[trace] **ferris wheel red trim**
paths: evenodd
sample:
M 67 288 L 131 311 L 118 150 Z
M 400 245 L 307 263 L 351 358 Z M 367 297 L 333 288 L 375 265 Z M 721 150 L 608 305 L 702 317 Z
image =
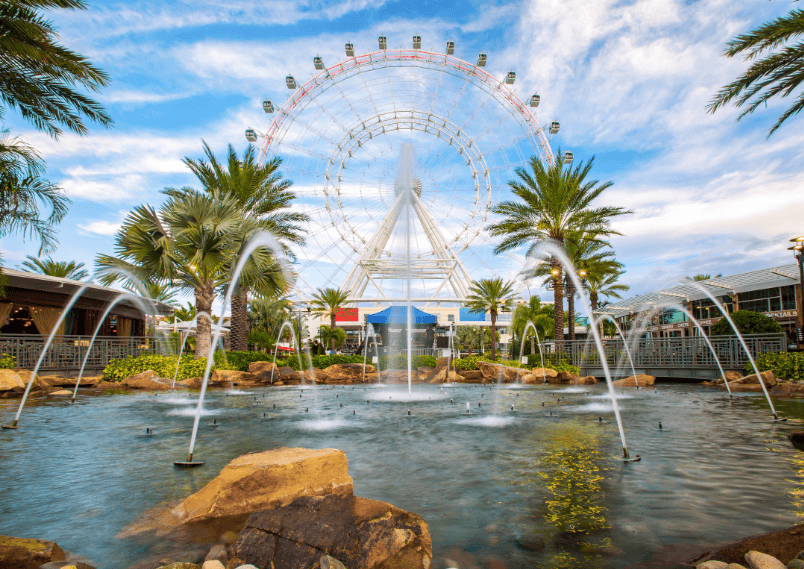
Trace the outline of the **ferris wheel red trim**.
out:
M 480 68 L 456 57 L 440 53 L 413 49 L 402 49 L 398 50 L 381 50 L 350 58 L 322 71 L 298 89 L 294 93 L 279 110 L 264 137 L 259 158 L 261 163 L 268 154 L 270 146 L 276 137 L 285 121 L 292 118 L 291 114 L 305 97 L 312 96 L 317 88 L 363 65 L 393 61 L 420 61 L 428 63 L 445 65 L 477 79 L 502 95 L 508 102 L 512 104 L 530 126 L 537 138 L 543 154 L 549 165 L 553 164 L 554 157 L 549 144 L 539 124 L 528 108 L 505 84 Z

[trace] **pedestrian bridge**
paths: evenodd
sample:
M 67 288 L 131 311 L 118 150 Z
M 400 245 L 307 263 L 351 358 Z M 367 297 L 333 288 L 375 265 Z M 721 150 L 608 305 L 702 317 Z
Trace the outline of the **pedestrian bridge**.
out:
M 749 361 L 745 350 L 736 336 L 715 336 L 709 338 L 715 354 L 702 336 L 678 338 L 642 338 L 628 343 L 628 349 L 633 359 L 636 373 L 669 378 L 711 380 L 719 378 L 718 360 L 723 370 L 742 372 Z M 560 351 L 566 354 L 571 363 L 581 368 L 581 375 L 605 376 L 602 363 L 593 339 L 581 341 L 564 341 Z M 603 340 L 605 358 L 613 377 L 623 377 L 633 375 L 623 340 L 608 340 Z M 786 351 L 787 341 L 784 334 L 744 335 L 744 339 L 753 357 L 765 353 Z M 551 353 L 549 359 L 555 358 L 557 354 Z

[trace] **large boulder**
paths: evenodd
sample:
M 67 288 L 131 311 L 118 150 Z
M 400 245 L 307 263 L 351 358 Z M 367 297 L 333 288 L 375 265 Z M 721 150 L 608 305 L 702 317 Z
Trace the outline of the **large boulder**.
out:
M 302 377 L 301 373 L 288 366 L 284 366 L 276 368 L 279 373 L 279 378 L 283 383 L 288 384 L 297 384 L 301 382 Z M 273 380 L 276 381 L 276 375 Z
M 353 364 L 334 364 L 324 369 L 327 384 L 349 384 L 362 382 L 364 373 L 372 373 L 376 370 L 373 365 Z
M 528 369 L 510 367 L 499 364 L 479 361 L 478 367 L 484 379 L 490 382 L 496 382 L 500 380 L 510 383 L 516 382 L 526 375 L 530 373 Z
M 579 377 L 579 378 L 571 381 L 570 384 L 573 385 L 589 385 L 598 383 L 596 377 L 590 375 L 590 376 Z
M 613 381 L 613 385 L 621 387 L 634 387 L 637 385 L 641 387 L 652 386 L 655 382 L 655 377 L 647 374 L 637 374 L 636 379 L 633 375 L 619 380 Z
M 151 370 L 147 370 L 145 371 L 128 377 L 123 380 L 121 384 L 126 387 L 135 389 L 156 390 L 171 390 L 171 384 L 161 379 L 157 373 Z
M 9 369 L 0 369 L 0 391 L 19 391 L 24 390 L 26 385 L 22 380 L 19 374 Z
M 0 568 L 27 569 L 37 569 L 44 564 L 55 561 L 65 561 L 65 555 L 62 549 L 54 542 L 45 540 L 20 538 L 5 536 L 0 536 Z
M 751 375 L 745 376 L 730 383 L 730 386 L 734 384 L 751 385 L 760 385 L 759 379 L 755 373 Z M 769 370 L 759 373 L 766 387 L 771 387 L 777 383 L 777 382 L 772 371 Z
M 42 377 L 38 375 L 33 378 L 34 384 L 31 389 L 34 391 L 41 391 L 50 392 L 56 389 L 48 383 L 44 381 Z M 31 370 L 23 369 L 19 369 L 14 370 L 20 377 L 23 383 L 27 386 L 30 381 L 31 381 L 33 374 Z
M 521 378 L 521 383 L 528 384 L 541 384 L 546 381 L 548 382 L 552 379 L 557 378 L 558 374 L 556 370 L 549 368 L 535 368 L 526 375 Z
M 426 383 L 445 383 L 448 379 L 449 371 L 452 364 L 452 359 L 449 357 L 443 357 L 438 359 L 435 367 L 428 369 L 422 380 Z
M 724 373 L 725 377 L 721 375 L 715 382 L 716 384 L 720 384 L 724 382 L 724 379 L 729 382 L 733 382 L 743 377 L 741 373 L 734 371 L 727 371 Z
M 229 384 L 248 385 L 250 384 L 255 385 L 260 382 L 259 378 L 255 375 L 251 373 L 237 370 L 220 370 L 216 369 L 209 379 L 214 383 Z
M 274 362 L 262 361 L 250 362 L 248 371 L 264 383 L 274 381 L 277 379 L 277 367 Z
M 342 496 L 331 495 L 322 497 L 301 497 L 284 507 L 256 513 L 249 517 L 244 530 L 239 535 L 232 555 L 242 563 L 248 563 L 258 568 L 289 569 L 318 567 L 321 557 L 328 555 L 350 568 L 372 569 L 415 568 L 427 569 L 431 566 L 432 544 L 427 524 L 422 518 L 386 503 L 350 495 Z
M 266 452 L 244 455 L 232 461 L 206 486 L 183 501 L 173 511 L 182 522 L 199 521 L 222 517 L 236 516 L 286 504 L 300 496 L 318 496 L 330 494 L 352 494 L 353 481 L 348 474 L 347 460 L 344 452 L 334 449 L 277 448 Z
M 479 370 L 463 370 L 458 372 L 462 379 L 458 381 L 465 383 L 480 383 L 484 381 L 483 373 Z
M 381 372 L 380 377 L 380 382 L 385 383 L 393 383 L 398 384 L 407 383 L 408 379 L 407 370 L 386 370 Z
M 53 387 L 74 387 L 78 381 L 78 377 L 66 377 L 54 375 L 41 376 L 42 381 Z M 96 376 L 82 376 L 80 386 L 91 387 L 98 385 L 102 380 L 102 376 Z
M 715 550 L 710 551 L 689 562 L 694 565 L 710 560 L 717 560 L 728 563 L 736 563 L 745 565 L 747 559 L 746 554 L 752 551 L 760 551 L 779 560 L 783 563 L 788 563 L 795 558 L 798 552 L 802 550 L 802 543 L 804 543 L 804 524 L 798 524 L 782 530 L 751 536 L 726 545 L 721 545 Z

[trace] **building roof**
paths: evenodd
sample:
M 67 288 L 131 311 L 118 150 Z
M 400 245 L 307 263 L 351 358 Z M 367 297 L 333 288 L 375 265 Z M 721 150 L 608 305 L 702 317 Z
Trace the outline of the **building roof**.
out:
M 407 322 L 407 307 L 403 306 L 391 306 L 391 307 L 366 317 L 368 322 L 374 324 L 403 324 Z M 437 320 L 436 316 L 427 313 L 413 306 L 412 322 L 416 324 L 434 324 Z
M 168 315 L 173 313 L 173 307 L 163 303 L 154 301 L 142 296 L 92 283 L 16 270 L 3 267 L 1 273 L 7 277 L 9 287 L 29 289 L 63 295 L 70 297 L 80 290 L 85 287 L 80 296 L 106 302 L 123 293 L 129 294 L 136 299 L 123 300 L 119 304 L 140 309 L 140 302 L 148 308 L 148 314 L 153 311 L 152 304 L 158 314 Z
M 726 276 L 715 277 L 704 281 L 697 281 L 693 284 L 688 281 L 673 287 L 634 297 L 611 304 L 598 311 L 600 313 L 609 313 L 614 315 L 644 311 L 657 305 L 663 305 L 704 299 L 708 296 L 694 285 L 700 285 L 716 297 L 749 291 L 782 286 L 799 284 L 798 267 L 795 263 Z

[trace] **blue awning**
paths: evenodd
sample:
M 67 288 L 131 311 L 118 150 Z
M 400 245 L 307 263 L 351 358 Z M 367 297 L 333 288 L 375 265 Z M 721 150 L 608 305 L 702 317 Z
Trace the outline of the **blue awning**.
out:
M 407 324 L 407 316 L 406 307 L 402 306 L 392 306 L 380 312 L 367 316 L 367 322 L 374 324 Z M 415 307 L 412 307 L 413 311 L 411 322 L 415 324 L 435 324 L 437 321 L 436 316 L 427 313 Z

